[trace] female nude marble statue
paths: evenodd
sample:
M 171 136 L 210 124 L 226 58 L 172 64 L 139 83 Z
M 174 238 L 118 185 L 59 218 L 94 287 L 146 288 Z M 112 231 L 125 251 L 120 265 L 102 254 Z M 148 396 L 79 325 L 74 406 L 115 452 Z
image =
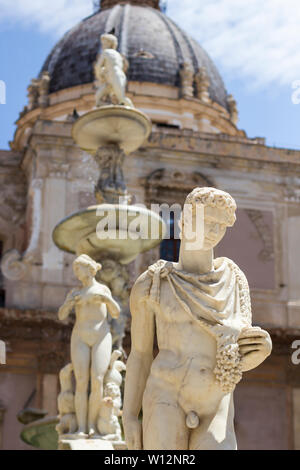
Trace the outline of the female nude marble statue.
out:
M 180 257 L 178 263 L 171 263 L 161 260 L 139 277 L 132 290 L 130 303 L 132 318 L 131 336 L 132 348 L 127 364 L 123 418 L 126 442 L 130 450 L 200 450 L 237 449 L 233 420 L 234 416 L 233 392 L 243 373 L 258 366 L 271 352 L 272 344 L 268 332 L 251 325 L 251 307 L 248 283 L 245 276 L 235 263 L 226 258 L 214 259 L 213 250 L 225 235 L 226 229 L 235 223 L 236 202 L 228 193 L 212 188 L 196 188 L 187 198 L 182 220 Z M 153 360 L 153 343 L 156 330 L 159 353 Z M 140 409 L 143 409 L 143 420 L 139 420 Z
M 102 47 L 102 51 L 95 65 L 95 76 L 98 81 L 98 89 L 96 95 L 96 106 L 106 105 L 105 99 L 109 98 L 111 100 L 115 99 L 117 104 L 133 107 L 133 103 L 131 101 L 125 94 L 127 81 L 125 72 L 127 67 L 126 60 L 117 50 L 118 44 L 117 38 L 112 34 L 103 34 L 100 39 Z
M 81 255 L 73 263 L 74 274 L 83 285 L 82 289 L 73 289 L 68 295 L 58 314 L 60 320 L 65 320 L 75 307 L 76 319 L 71 338 L 71 361 L 76 381 L 75 394 L 75 410 L 78 427 L 77 436 L 86 436 L 86 432 L 91 437 L 97 434 L 97 425 L 103 394 L 104 378 L 110 364 L 112 352 L 112 339 L 107 319 L 107 312 L 114 318 L 118 318 L 120 311 L 118 304 L 113 299 L 109 288 L 97 282 L 95 277 L 101 266 L 86 255 Z M 88 397 L 89 386 L 91 391 Z

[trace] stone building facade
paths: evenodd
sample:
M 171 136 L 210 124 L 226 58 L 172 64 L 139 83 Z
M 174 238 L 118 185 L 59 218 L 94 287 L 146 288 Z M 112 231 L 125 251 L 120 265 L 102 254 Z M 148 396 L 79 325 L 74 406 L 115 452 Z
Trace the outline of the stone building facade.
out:
M 298 241 L 300 226 L 300 151 L 268 147 L 262 138 L 251 139 L 237 127 L 237 104 L 227 92 L 218 71 L 203 49 L 160 11 L 157 0 L 131 1 L 103 0 L 101 9 L 68 32 L 49 55 L 38 78 L 33 80 L 28 89 L 28 105 L 20 114 L 10 151 L 0 151 L 0 242 L 2 260 L 0 324 L 0 336 L 7 345 L 7 366 L 0 366 L 0 449 L 28 448 L 19 438 L 22 427 L 16 416 L 26 408 L 45 409 L 50 416 L 55 416 L 58 390 L 58 372 L 68 359 L 68 345 L 71 323 L 62 325 L 57 318 L 57 310 L 75 281 L 71 269 L 74 256 L 57 250 L 52 239 L 53 228 L 64 217 L 95 202 L 93 187 L 98 175 L 93 158 L 76 147 L 71 135 L 75 111 L 80 115 L 94 108 L 94 92 L 93 66 L 100 46 L 99 34 L 114 30 L 119 40 L 120 51 L 129 61 L 128 97 L 153 120 L 153 130 L 149 141 L 126 161 L 124 169 L 129 191 L 139 203 L 178 203 L 182 204 L 187 193 L 197 186 L 211 185 L 229 192 L 236 200 L 239 208 L 237 221 L 218 249 L 218 254 L 232 258 L 246 272 L 251 288 L 254 323 L 266 328 L 272 335 L 274 349 L 270 358 L 259 368 L 246 374 L 236 393 L 236 425 L 239 449 L 300 449 L 300 367 L 292 363 L 292 343 L 300 337 L 300 282 L 298 271 L 300 256 Z M 132 280 L 149 264 L 160 256 L 158 248 L 139 257 L 130 269 Z M 127 334 L 125 348 L 130 349 L 130 339 Z

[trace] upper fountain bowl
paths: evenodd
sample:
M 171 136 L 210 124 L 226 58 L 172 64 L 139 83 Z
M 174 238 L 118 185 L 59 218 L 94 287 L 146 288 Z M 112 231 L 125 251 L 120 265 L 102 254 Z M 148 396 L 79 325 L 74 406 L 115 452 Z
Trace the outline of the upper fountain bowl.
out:
M 120 105 L 110 105 L 100 107 L 81 116 L 74 124 L 72 130 L 72 136 L 74 140 L 81 149 L 94 155 L 98 148 L 111 144 L 116 144 L 127 154 L 137 150 L 146 140 L 149 136 L 152 128 L 150 119 L 142 112 L 134 108 Z

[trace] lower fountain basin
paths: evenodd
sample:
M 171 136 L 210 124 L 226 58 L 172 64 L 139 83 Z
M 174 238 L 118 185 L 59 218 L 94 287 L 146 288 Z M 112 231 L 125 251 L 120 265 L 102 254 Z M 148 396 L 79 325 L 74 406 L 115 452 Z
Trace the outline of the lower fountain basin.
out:
M 58 450 L 58 435 L 55 428 L 59 421 L 58 417 L 48 417 L 43 419 L 35 421 L 25 426 L 24 427 L 21 433 L 21 439 L 27 444 L 35 448 L 45 450 Z

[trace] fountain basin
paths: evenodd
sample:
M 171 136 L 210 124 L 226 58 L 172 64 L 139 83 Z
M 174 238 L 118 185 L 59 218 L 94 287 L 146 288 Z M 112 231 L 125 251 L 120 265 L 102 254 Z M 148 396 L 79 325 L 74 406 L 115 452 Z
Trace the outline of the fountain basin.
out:
M 59 421 L 58 417 L 49 417 L 39 420 L 35 421 L 25 426 L 24 427 L 21 433 L 21 439 L 27 444 L 35 448 L 45 450 L 58 450 L 58 435 L 55 428 Z
M 72 136 L 74 140 L 81 149 L 93 154 L 101 147 L 111 144 L 115 144 L 127 154 L 137 150 L 146 140 L 150 135 L 152 127 L 150 119 L 143 113 L 137 109 L 118 105 L 111 105 L 101 107 L 85 114 L 74 123 L 72 130 Z
M 61 250 L 79 255 L 86 254 L 97 260 L 101 260 L 101 257 L 109 257 L 116 260 L 120 263 L 126 265 L 135 259 L 139 254 L 147 251 L 156 246 L 165 238 L 166 228 L 165 224 L 159 215 L 154 212 L 142 207 L 132 205 L 104 204 L 91 206 L 84 210 L 75 213 L 62 220 L 55 228 L 53 232 L 53 239 L 55 243 Z

